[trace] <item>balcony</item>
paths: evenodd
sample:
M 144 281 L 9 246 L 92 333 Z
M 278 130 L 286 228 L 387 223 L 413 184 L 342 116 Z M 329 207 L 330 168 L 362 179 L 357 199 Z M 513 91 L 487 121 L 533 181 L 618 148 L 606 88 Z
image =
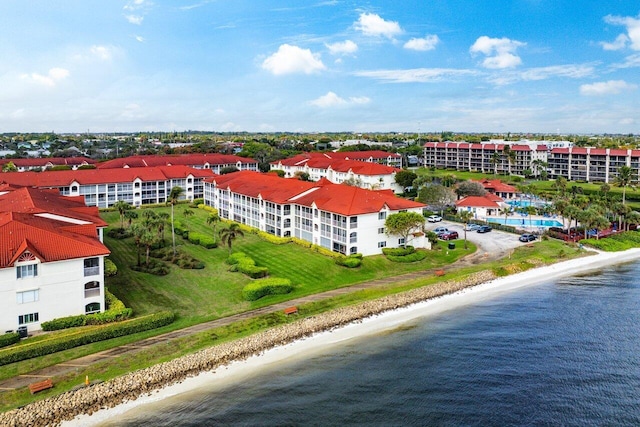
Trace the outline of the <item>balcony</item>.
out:
M 90 276 L 99 275 L 100 273 L 100 267 L 98 266 L 94 266 L 96 267 L 85 267 L 84 270 L 84 275 L 85 277 Z

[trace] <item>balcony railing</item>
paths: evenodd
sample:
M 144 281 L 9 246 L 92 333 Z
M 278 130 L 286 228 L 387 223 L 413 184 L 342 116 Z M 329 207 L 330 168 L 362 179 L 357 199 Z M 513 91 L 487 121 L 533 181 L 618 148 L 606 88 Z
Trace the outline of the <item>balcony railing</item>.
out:
M 99 288 L 85 289 L 84 294 L 85 292 L 85 298 L 95 297 L 100 296 L 100 288 L 98 287 Z
M 90 276 L 99 275 L 100 273 L 100 267 L 98 266 L 94 266 L 96 267 L 85 267 L 84 270 L 84 275 L 85 277 Z

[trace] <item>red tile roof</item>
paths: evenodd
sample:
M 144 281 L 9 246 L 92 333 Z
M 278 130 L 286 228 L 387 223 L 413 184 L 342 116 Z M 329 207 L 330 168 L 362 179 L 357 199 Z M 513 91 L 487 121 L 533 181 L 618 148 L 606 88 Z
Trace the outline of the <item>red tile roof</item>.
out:
M 319 169 L 333 169 L 334 171 L 345 172 L 351 171 L 356 174 L 363 175 L 388 175 L 397 171 L 399 169 L 376 163 L 345 159 L 337 159 L 333 157 L 334 153 L 303 153 L 287 159 L 280 160 L 275 162 L 271 162 L 271 165 L 280 165 L 291 167 L 302 167 L 306 165 L 310 168 Z
M 109 250 L 97 238 L 97 228 L 107 225 L 99 218 L 97 208 L 87 208 L 81 200 L 57 195 L 49 190 L 40 190 L 32 188 L 11 189 L 0 196 L 0 268 L 10 267 L 24 251 L 28 250 L 43 262 L 48 262 L 104 255 L 109 255 Z
M 214 153 L 209 153 L 199 154 L 172 155 L 164 156 L 148 155 L 134 156 L 123 158 L 119 158 L 96 164 L 99 169 L 123 168 L 134 167 L 152 167 L 176 165 L 189 166 L 202 166 L 206 164 L 213 165 L 235 165 L 239 162 L 244 164 L 257 163 L 257 161 L 252 159 L 233 155 L 229 155 Z
M 68 186 L 74 182 L 81 184 L 98 184 L 132 182 L 137 178 L 143 181 L 164 181 L 168 179 L 176 179 L 185 178 L 190 175 L 196 178 L 210 177 L 215 174 L 209 169 L 196 169 L 185 166 L 163 166 L 159 167 L 124 168 L 118 169 L 98 169 L 36 172 L 18 172 L 4 173 L 0 175 L 0 182 L 24 186 L 34 186 L 43 188 Z
M 42 167 L 49 164 L 54 165 L 61 165 L 76 166 L 86 164 L 96 164 L 95 160 L 84 157 L 76 157 L 62 158 L 58 157 L 56 158 L 36 158 L 14 159 L 0 159 L 0 166 L 10 162 L 11 162 L 18 167 Z
M 279 204 L 288 203 L 293 203 L 310 207 L 314 206 L 319 209 L 347 216 L 378 212 L 386 206 L 391 210 L 422 208 L 424 204 L 400 198 L 387 191 L 373 191 L 342 184 L 334 184 L 325 179 L 321 179 L 317 182 L 307 182 L 291 179 L 280 178 L 273 174 L 263 174 L 251 171 L 241 171 L 204 180 L 208 182 L 214 182 L 218 188 L 228 189 L 233 192 L 253 197 L 261 196 L 265 200 L 272 201 Z
M 456 202 L 456 206 L 461 207 L 470 207 L 493 208 L 500 208 L 500 205 L 494 201 L 484 196 L 469 196 L 457 201 Z
M 487 191 L 493 192 L 510 193 L 516 193 L 518 192 L 517 188 L 508 184 L 504 183 L 498 179 L 491 180 L 487 179 L 479 181 Z

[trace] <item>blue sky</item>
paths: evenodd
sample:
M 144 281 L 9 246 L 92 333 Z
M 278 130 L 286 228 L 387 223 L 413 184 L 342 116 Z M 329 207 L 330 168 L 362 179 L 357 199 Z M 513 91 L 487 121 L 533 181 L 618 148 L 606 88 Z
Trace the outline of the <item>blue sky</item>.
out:
M 524 0 L 405 0 L 401 1 L 281 0 L 189 0 L 59 0 L 55 1 L 2 0 L 0 8 L 0 132 L 23 131 L 85 132 L 210 130 L 214 131 L 375 132 L 441 132 L 631 133 L 640 134 L 640 3 L 627 0 L 592 1 Z

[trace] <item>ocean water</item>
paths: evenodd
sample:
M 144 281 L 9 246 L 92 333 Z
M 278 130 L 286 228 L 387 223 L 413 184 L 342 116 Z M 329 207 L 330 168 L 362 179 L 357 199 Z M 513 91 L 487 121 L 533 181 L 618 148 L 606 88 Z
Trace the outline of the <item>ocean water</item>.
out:
M 391 331 L 351 340 L 345 344 L 292 363 L 281 364 L 224 389 L 214 385 L 139 408 L 104 425 L 124 426 L 207 426 L 211 425 L 256 426 L 331 426 L 335 425 L 400 426 L 640 426 L 640 263 L 615 266 L 598 273 L 574 277 L 523 289 L 432 317 L 418 319 Z

